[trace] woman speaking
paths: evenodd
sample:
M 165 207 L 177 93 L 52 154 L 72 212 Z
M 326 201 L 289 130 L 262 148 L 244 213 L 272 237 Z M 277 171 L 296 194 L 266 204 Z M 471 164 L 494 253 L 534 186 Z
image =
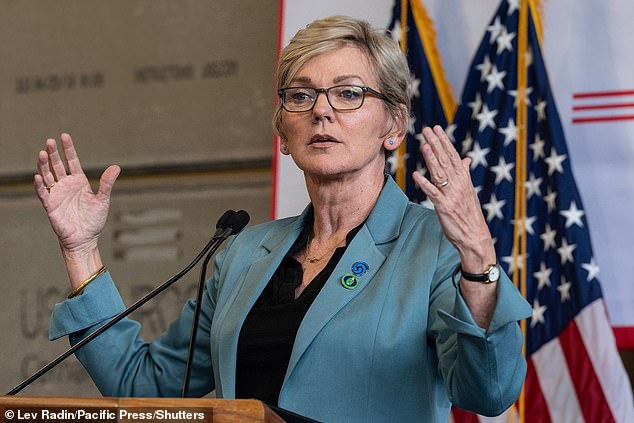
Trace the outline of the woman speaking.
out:
M 497 264 L 495 249 L 469 176 L 469 159 L 461 160 L 441 127 L 425 128 L 422 152 L 432 178 L 414 174 L 415 181 L 433 202 L 435 211 L 410 202 L 385 171 L 386 159 L 400 144 L 409 125 L 410 76 L 406 61 L 395 41 L 362 21 L 345 17 L 331 17 L 314 22 L 298 32 L 281 54 L 277 75 L 279 102 L 272 121 L 281 138 L 281 154 L 289 155 L 303 172 L 311 202 L 301 215 L 250 227 L 233 237 L 216 259 L 212 276 L 206 284 L 189 393 L 201 396 L 215 389 L 218 398 L 255 398 L 321 421 L 360 422 L 383 421 L 446 422 L 451 404 L 485 415 L 500 414 L 518 398 L 526 370 L 518 321 L 530 315 L 530 308 Z M 107 218 L 111 190 L 121 169 L 114 165 L 104 171 L 96 195 L 90 188 L 69 135 L 61 135 L 65 164 L 53 139 L 47 140 L 45 150 L 39 152 L 35 188 L 60 243 L 71 284 L 71 297 L 56 306 L 51 320 L 50 338 L 68 335 L 74 344 L 124 308 L 110 273 L 106 271 L 98 250 L 98 239 Z M 124 319 L 76 354 L 104 396 L 179 396 L 184 373 L 195 302 L 190 300 L 164 334 L 149 344 L 140 339 L 138 322 Z

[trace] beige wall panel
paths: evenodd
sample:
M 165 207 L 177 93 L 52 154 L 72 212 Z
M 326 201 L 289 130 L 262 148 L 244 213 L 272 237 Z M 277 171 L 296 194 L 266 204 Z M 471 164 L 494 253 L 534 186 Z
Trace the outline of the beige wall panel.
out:
M 85 168 L 91 168 L 113 162 L 129 167 L 177 166 L 185 164 L 203 164 L 211 168 L 218 162 L 270 160 L 272 139 L 270 119 L 274 102 L 273 77 L 276 53 L 278 0 L 201 1 L 197 0 L 73 0 L 39 1 L 0 0 L 0 113 L 0 178 L 32 173 L 35 153 L 47 136 L 57 137 L 61 131 L 70 132 L 78 142 Z
M 268 220 L 270 214 L 271 182 L 269 169 L 221 174 L 174 175 L 149 178 L 122 178 L 115 187 L 109 219 L 100 243 L 102 255 L 128 305 L 176 273 L 195 257 L 214 232 L 216 221 L 226 209 L 244 209 L 251 214 L 251 225 Z M 0 286 L 0 335 L 3 340 L 0 344 L 0 394 L 5 393 L 68 348 L 67 337 L 51 343 L 47 339 L 49 319 L 53 306 L 67 295 L 69 287 L 58 246 L 41 206 L 29 186 L 0 187 L 0 221 L 3 225 L 0 240 L 0 266 L 3 276 Z M 132 315 L 143 323 L 143 336 L 148 340 L 161 333 L 177 315 L 187 298 L 194 297 L 200 270 L 199 265 L 189 275 Z M 94 396 L 99 394 L 74 356 L 67 361 L 23 391 L 25 395 Z

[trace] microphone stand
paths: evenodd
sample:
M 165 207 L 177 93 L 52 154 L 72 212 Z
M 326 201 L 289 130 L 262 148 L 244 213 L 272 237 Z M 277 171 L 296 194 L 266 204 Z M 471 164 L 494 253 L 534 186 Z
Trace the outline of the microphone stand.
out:
M 179 273 L 168 280 L 137 301 L 132 305 L 114 317 L 104 325 L 84 338 L 72 347 L 42 368 L 30 377 L 12 389 L 5 395 L 15 395 L 27 386 L 40 377 L 95 338 L 117 323 L 170 286 L 191 270 L 212 247 L 215 247 L 212 253 L 215 252 L 220 245 L 232 232 L 233 228 L 219 228 L 216 232 L 213 237 L 191 263 Z M 221 219 L 227 219 L 226 212 Z

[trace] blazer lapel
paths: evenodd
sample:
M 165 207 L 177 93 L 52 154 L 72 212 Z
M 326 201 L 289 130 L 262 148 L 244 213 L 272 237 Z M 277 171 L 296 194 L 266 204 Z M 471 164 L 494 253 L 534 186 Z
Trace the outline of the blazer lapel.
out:
M 304 353 L 324 326 L 344 307 L 354 298 L 362 293 L 366 286 L 373 282 L 373 278 L 384 262 L 386 257 L 376 246 L 397 239 L 400 232 L 400 227 L 407 207 L 408 199 L 392 179 L 388 178 L 382 192 L 365 224 L 357 234 L 342 257 L 329 278 L 304 317 L 298 331 L 293 348 L 285 378 L 287 380 Z M 362 276 L 357 277 L 359 284 L 355 289 L 347 289 L 342 285 L 341 278 L 346 274 L 352 274 L 352 265 L 357 262 L 364 262 L 369 265 L 367 272 Z
M 244 259 L 253 261 L 235 293 L 226 303 L 225 308 L 226 312 L 219 316 L 222 321 L 221 333 L 225 333 L 220 344 L 218 357 L 220 378 L 222 396 L 226 398 L 233 398 L 235 394 L 235 373 L 237 358 L 237 347 L 240 331 L 248 313 L 257 299 L 264 289 L 284 257 L 298 237 L 302 229 L 308 209 L 308 207 L 296 220 L 287 227 L 277 231 L 263 240 L 261 244 L 255 251 L 252 256 Z

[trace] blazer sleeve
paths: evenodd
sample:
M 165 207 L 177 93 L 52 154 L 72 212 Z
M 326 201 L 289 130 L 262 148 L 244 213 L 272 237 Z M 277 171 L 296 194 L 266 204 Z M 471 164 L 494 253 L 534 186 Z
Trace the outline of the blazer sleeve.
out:
M 157 397 L 179 397 L 182 386 L 194 313 L 195 303 L 193 299 L 185 304 L 178 318 L 170 324 L 166 331 L 152 342 L 146 344 L 139 334 L 141 324 L 131 319 L 125 318 L 75 353 L 77 358 L 87 370 L 97 387 L 104 396 Z M 49 327 L 49 336 L 51 340 L 68 335 L 72 346 L 104 324 L 125 308 L 119 293 L 109 273 L 105 273 L 88 285 L 81 295 L 55 305 Z M 209 333 L 216 304 L 215 299 L 219 276 L 226 249 L 215 258 L 213 275 L 207 282 L 202 304 L 191 376 L 189 393 L 193 396 L 202 396 L 214 389 L 214 379 L 211 356 Z
M 522 353 L 523 337 L 518 321 L 530 316 L 531 308 L 504 272 L 497 284 L 497 301 L 491 324 L 487 330 L 478 326 L 459 291 L 453 284 L 451 277 L 456 264 L 454 247 L 443 237 L 439 249 L 438 262 L 431 293 L 428 332 L 435 345 L 439 362 L 439 370 L 447 388 L 452 403 L 461 408 L 487 416 L 499 415 L 516 401 L 519 396 L 526 372 L 526 362 Z

